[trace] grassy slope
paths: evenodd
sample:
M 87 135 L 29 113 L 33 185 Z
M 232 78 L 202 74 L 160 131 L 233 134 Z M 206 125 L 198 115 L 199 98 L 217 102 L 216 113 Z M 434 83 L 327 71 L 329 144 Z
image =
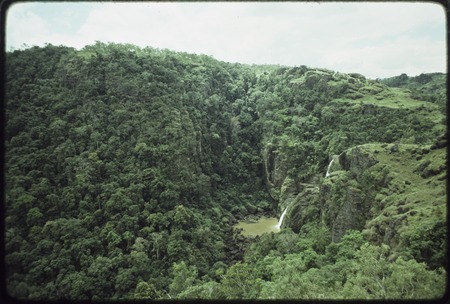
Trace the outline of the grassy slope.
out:
M 378 163 L 367 170 L 368 183 L 365 187 L 367 191 L 373 191 L 369 185 L 371 181 L 380 183 L 375 188 L 375 198 L 370 207 L 370 215 L 363 232 L 372 241 L 379 243 L 383 242 L 391 245 L 398 254 L 412 255 L 420 261 L 428 260 L 431 254 L 426 252 L 428 247 L 433 247 L 434 252 L 439 251 L 436 247 L 440 245 L 447 234 L 443 235 L 447 212 L 446 201 L 446 148 L 430 149 L 432 145 L 402 144 L 368 143 L 359 147 L 375 157 Z M 446 129 L 444 116 L 441 108 L 438 104 L 425 101 L 414 98 L 412 89 L 405 87 L 389 87 L 382 83 L 366 79 L 357 75 L 352 76 L 335 74 L 329 85 L 346 88 L 344 94 L 332 100 L 333 103 L 351 106 L 364 105 L 405 111 L 405 115 L 417 115 L 418 119 L 432 121 L 433 134 L 444 134 Z M 435 265 L 441 264 L 435 260 L 430 264 Z M 441 247 L 441 251 L 445 255 L 445 250 Z M 430 142 L 435 138 L 429 138 Z
M 446 148 L 430 150 L 430 146 L 421 146 L 413 144 L 367 144 L 360 147 L 376 157 L 379 162 L 369 170 L 375 175 L 387 172 L 386 182 L 375 198 L 371 212 L 375 216 L 367 222 L 365 232 L 370 239 L 379 241 L 380 232 L 386 234 L 389 229 L 395 230 L 395 234 L 390 241 L 391 245 L 403 247 L 407 238 L 423 236 L 428 230 L 432 230 L 436 223 L 446 222 Z M 433 235 L 433 231 L 428 231 Z
M 406 88 L 388 87 L 380 83 L 370 80 L 365 80 L 357 79 L 347 90 L 342 98 L 333 99 L 333 102 L 352 104 L 367 104 L 385 108 L 397 109 L 401 109 L 416 113 L 421 119 L 431 121 L 435 124 L 433 127 L 435 134 L 444 133 L 446 129 L 445 118 L 439 105 L 413 98 L 411 90 Z
M 376 92 L 371 90 L 371 86 L 364 86 L 362 90 L 368 93 L 361 96 L 357 95 L 353 98 L 346 98 L 334 99 L 338 101 L 354 103 L 373 104 L 381 107 L 396 108 L 414 108 L 422 106 L 427 106 L 427 103 L 422 101 L 413 99 L 410 95 L 410 89 L 394 88 L 385 88 L 381 91 L 377 93 Z M 371 93 L 375 93 L 377 94 L 369 94 Z

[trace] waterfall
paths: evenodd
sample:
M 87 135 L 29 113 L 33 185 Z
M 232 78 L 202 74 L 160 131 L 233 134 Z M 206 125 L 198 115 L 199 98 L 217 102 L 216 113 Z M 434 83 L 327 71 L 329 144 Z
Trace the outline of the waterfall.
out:
M 287 211 L 287 207 L 286 207 L 281 216 L 276 226 L 274 226 L 278 229 L 281 229 L 281 226 L 282 224 Z
M 328 166 L 326 173 L 326 176 L 324 177 L 328 177 L 330 174 L 330 172 L 329 171 L 331 167 L 334 160 L 335 159 L 332 159 Z

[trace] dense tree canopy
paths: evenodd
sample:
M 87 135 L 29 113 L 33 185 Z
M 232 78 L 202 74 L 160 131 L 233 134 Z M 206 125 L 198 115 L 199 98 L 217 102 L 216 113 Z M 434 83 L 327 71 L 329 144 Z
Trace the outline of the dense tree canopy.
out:
M 400 242 L 409 256 L 362 233 L 366 218 L 361 219 L 361 229 L 348 231 L 334 242 L 330 219 L 338 215 L 331 209 L 316 216 L 321 198 L 311 200 L 310 217 L 298 218 L 292 214 L 289 227 L 278 234 L 266 234 L 254 239 L 244 239 L 233 231 L 233 223 L 249 215 L 277 215 L 287 188 L 286 183 L 326 185 L 323 178 L 331 156 L 358 145 L 372 142 L 431 146 L 444 131 L 443 99 L 440 78 L 435 75 L 377 81 L 365 79 L 362 75 L 341 73 L 304 67 L 256 66 L 225 63 L 204 55 L 195 55 L 129 45 L 97 42 L 80 50 L 62 46 L 35 47 L 6 53 L 5 134 L 5 255 L 7 291 L 12 297 L 22 299 L 154 299 L 195 298 L 215 299 L 332 298 L 433 298 L 441 296 L 445 287 L 445 250 L 443 240 L 448 234 L 441 221 L 432 232 L 404 232 Z M 355 185 L 343 179 L 328 187 L 338 193 L 337 185 L 366 188 L 380 171 L 355 178 Z M 404 84 L 408 81 L 426 86 L 406 93 Z M 436 239 L 427 253 L 422 242 L 430 236 Z M 435 163 L 419 168 L 418 174 L 427 175 Z M 341 196 L 334 194 L 326 198 L 341 205 Z M 374 199 L 381 186 L 366 195 L 367 200 Z M 435 218 L 443 218 L 440 208 Z

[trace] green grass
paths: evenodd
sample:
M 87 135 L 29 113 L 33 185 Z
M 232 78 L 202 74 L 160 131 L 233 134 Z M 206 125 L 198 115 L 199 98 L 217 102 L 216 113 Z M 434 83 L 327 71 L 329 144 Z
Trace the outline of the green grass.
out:
M 377 86 L 366 85 L 356 90 L 351 91 L 347 96 L 352 97 L 356 96 L 350 93 L 356 93 L 361 97 L 351 98 L 340 98 L 334 99 L 334 101 L 341 102 L 360 104 L 372 104 L 377 106 L 397 109 L 402 108 L 409 108 L 407 109 L 422 107 L 426 107 L 432 109 L 438 108 L 433 104 L 426 102 L 414 99 L 411 97 L 410 90 L 406 89 L 398 88 L 391 88 L 385 87 L 381 90 L 377 89 Z M 376 94 L 369 94 L 374 93 Z
M 348 90 L 349 92 L 345 93 L 343 98 L 339 98 L 333 99 L 333 102 L 346 104 L 355 107 L 359 107 L 363 105 L 373 105 L 382 108 L 386 108 L 405 111 L 405 115 L 415 115 L 422 120 L 429 121 L 433 124 L 433 133 L 436 134 L 444 133 L 446 128 L 446 118 L 442 110 L 438 104 L 427 102 L 411 98 L 411 93 L 409 89 L 387 87 L 377 83 L 372 83 L 369 81 L 363 85 L 359 83 L 360 87 L 356 90 L 358 83 Z
M 368 144 L 360 147 L 376 156 L 379 162 L 370 169 L 375 172 L 388 169 L 389 183 L 376 198 L 375 206 L 381 206 L 381 210 L 372 210 L 379 214 L 367 223 L 365 233 L 374 234 L 376 230 L 385 231 L 396 219 L 400 222 L 397 228 L 397 235 L 405 233 L 411 234 L 416 229 L 423 229 L 423 227 L 431 227 L 438 221 L 445 221 L 446 207 L 446 149 L 444 148 L 430 151 L 429 146 L 422 146 L 411 144 L 403 144 L 397 145 L 398 151 L 393 148 L 395 144 Z M 422 174 L 429 169 L 429 174 Z M 420 170 L 421 164 L 424 170 Z

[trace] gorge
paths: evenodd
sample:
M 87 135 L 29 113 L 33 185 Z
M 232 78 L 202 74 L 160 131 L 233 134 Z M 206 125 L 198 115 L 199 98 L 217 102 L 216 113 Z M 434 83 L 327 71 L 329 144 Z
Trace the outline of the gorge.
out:
M 7 293 L 16 300 L 40 300 L 289 299 L 438 299 L 444 294 L 448 267 L 447 256 L 446 74 L 434 73 L 372 80 L 355 73 L 346 74 L 318 68 L 235 64 L 218 61 L 211 57 L 130 45 L 98 42 L 79 50 L 63 46 L 34 47 L 5 53 L 5 277 Z M 234 227 L 243 228 L 250 237 L 242 236 Z M 245 223 L 248 218 L 258 219 L 257 223 Z

